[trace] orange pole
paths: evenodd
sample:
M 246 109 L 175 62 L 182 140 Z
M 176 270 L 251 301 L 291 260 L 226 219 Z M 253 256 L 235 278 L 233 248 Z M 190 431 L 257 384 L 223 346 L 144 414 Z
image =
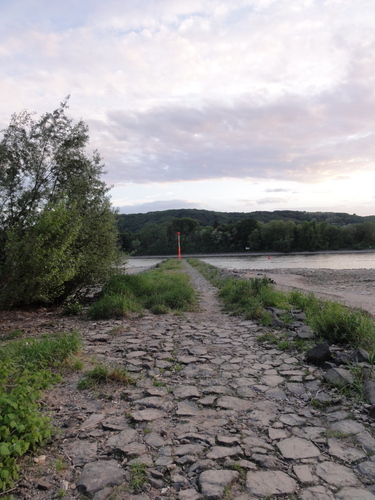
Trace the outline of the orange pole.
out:
M 181 259 L 181 249 L 180 236 L 180 232 L 176 233 L 178 234 L 178 259 Z

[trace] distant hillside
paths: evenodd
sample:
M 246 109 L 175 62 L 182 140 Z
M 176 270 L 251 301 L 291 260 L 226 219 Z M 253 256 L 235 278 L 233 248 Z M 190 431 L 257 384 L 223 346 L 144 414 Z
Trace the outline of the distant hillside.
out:
M 143 214 L 121 214 L 117 216 L 119 228 L 124 231 L 134 233 L 140 230 L 149 224 L 163 224 L 177 218 L 191 218 L 197 221 L 202 226 L 214 226 L 232 223 L 236 223 L 247 218 L 252 218 L 259 222 L 267 223 L 273 220 L 291 221 L 298 223 L 315 220 L 318 222 L 327 222 L 339 226 L 344 226 L 350 224 L 371 221 L 375 222 L 375 215 L 362 217 L 354 214 L 327 212 L 311 212 L 286 210 L 269 212 L 268 211 L 242 212 L 218 212 L 206 210 L 194 209 L 177 209 L 173 210 L 169 210 L 150 212 Z

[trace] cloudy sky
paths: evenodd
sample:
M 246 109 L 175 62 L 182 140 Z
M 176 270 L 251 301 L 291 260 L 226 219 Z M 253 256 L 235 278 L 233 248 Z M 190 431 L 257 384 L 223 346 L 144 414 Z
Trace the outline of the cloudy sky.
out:
M 104 0 L 0 0 L 0 129 L 8 125 L 12 113 L 27 109 L 41 114 L 56 108 L 66 95 L 70 94 L 69 114 L 75 119 L 83 118 L 90 128 L 90 148 L 99 150 L 106 164 L 105 181 L 112 186 L 112 202 L 124 214 L 176 208 L 197 208 L 221 211 L 291 210 L 334 211 L 372 215 L 375 211 L 375 0 Z

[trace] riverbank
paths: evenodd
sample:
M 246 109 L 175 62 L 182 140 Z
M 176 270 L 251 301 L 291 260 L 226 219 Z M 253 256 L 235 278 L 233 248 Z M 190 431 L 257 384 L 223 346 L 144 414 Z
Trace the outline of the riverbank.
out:
M 327 300 L 336 301 L 350 307 L 361 308 L 375 316 L 375 269 L 343 269 L 339 270 L 333 269 L 273 269 L 272 272 L 265 270 L 259 270 L 253 271 L 245 270 L 241 270 L 232 271 L 233 274 L 239 276 L 249 279 L 249 278 L 267 276 L 275 282 L 276 288 L 285 291 L 296 289 L 313 293 L 317 296 Z

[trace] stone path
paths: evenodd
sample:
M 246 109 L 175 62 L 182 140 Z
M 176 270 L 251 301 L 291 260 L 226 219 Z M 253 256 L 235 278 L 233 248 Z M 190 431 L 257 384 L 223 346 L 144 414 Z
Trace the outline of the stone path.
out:
M 205 499 L 245 500 L 274 498 L 312 500 L 375 500 L 375 452 L 374 425 L 366 414 L 364 404 L 356 404 L 322 386 L 320 369 L 305 364 L 302 354 L 283 352 L 270 345 L 257 343 L 257 337 L 265 331 L 252 322 L 222 314 L 212 286 L 192 268 L 184 263 L 199 293 L 202 312 L 173 316 L 149 316 L 123 322 L 98 322 L 87 327 L 85 351 L 108 363 L 125 365 L 136 379 L 136 385 L 120 390 L 76 391 L 76 378 L 59 387 L 60 397 L 66 390 L 66 401 L 55 403 L 56 424 L 63 430 L 58 448 L 69 463 L 63 482 L 57 473 L 42 478 L 49 487 L 28 496 L 26 485 L 23 498 L 56 499 L 56 485 L 66 491 L 65 498 L 83 498 L 82 493 L 96 500 Z M 133 493 L 129 487 L 136 463 L 146 464 L 147 480 L 141 492 Z M 53 407 L 53 391 L 48 400 Z

